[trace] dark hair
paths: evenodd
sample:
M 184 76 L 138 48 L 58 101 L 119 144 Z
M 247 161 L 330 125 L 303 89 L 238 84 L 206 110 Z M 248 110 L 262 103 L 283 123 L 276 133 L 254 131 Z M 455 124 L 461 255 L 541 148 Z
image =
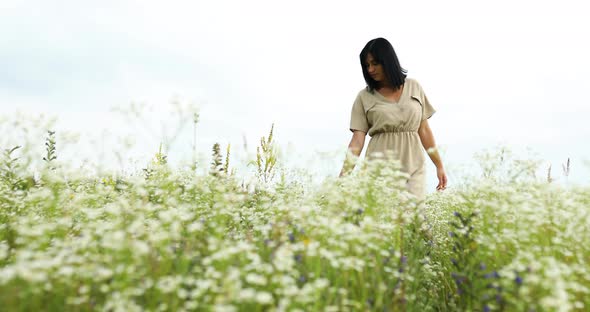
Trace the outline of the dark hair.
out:
M 402 86 L 405 81 L 407 70 L 402 68 L 393 47 L 390 42 L 383 38 L 376 38 L 368 42 L 360 53 L 360 62 L 362 67 L 363 75 L 368 87 L 369 91 L 373 91 L 379 87 L 378 82 L 371 78 L 367 71 L 366 60 L 369 53 L 371 54 L 376 62 L 382 65 L 385 74 L 389 82 L 390 82 L 394 89 Z

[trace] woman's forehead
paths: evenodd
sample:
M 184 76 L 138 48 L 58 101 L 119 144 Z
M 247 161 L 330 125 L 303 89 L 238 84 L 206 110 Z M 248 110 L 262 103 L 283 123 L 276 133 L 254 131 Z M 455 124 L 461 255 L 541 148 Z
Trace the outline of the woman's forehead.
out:
M 368 53 L 365 60 L 367 61 L 365 62 L 370 62 L 377 61 L 373 56 L 371 53 Z

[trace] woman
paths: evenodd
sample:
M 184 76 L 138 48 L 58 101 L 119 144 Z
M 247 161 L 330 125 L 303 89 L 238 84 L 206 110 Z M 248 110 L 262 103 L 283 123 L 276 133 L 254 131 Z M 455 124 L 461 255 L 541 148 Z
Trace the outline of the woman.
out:
M 435 148 L 435 141 L 431 130 L 428 124 L 428 120 L 435 112 L 418 82 L 414 79 L 406 78 L 406 70 L 401 67 L 396 54 L 391 44 L 385 38 L 377 38 L 368 42 L 359 55 L 364 77 L 367 87 L 359 92 L 354 102 L 351 113 L 350 130 L 354 133 L 348 147 L 352 154 L 358 157 L 364 146 L 365 137 L 367 132 L 371 137 L 366 153 L 368 159 L 384 154 L 388 151 L 393 151 L 401 162 L 402 170 L 409 174 L 407 184 L 408 190 L 422 200 L 425 194 L 425 165 L 424 149 L 431 152 L 427 153 L 437 169 L 437 176 L 439 181 L 436 190 L 445 190 L 447 183 L 447 177 L 440 157 Z M 355 164 L 349 165 L 351 160 L 347 158 L 340 174 L 341 177 L 353 168 Z

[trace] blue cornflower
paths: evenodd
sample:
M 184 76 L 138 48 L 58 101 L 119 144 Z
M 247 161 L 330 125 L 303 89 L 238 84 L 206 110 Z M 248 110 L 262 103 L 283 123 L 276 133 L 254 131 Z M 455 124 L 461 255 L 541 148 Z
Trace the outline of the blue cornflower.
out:
M 295 241 L 295 237 L 293 233 L 291 231 L 288 235 L 289 239 L 290 242 L 294 242 Z
M 518 276 L 515 278 L 515 281 L 517 285 L 521 285 L 523 282 L 523 281 L 522 277 Z
M 303 275 L 301 275 L 298 280 L 299 280 L 300 283 L 305 283 L 306 281 L 306 277 Z

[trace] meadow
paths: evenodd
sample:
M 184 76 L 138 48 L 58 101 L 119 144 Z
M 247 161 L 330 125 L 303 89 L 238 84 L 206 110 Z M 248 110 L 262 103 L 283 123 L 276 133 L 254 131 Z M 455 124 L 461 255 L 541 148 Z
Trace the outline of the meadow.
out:
M 3 146 L 0 170 L 0 310 L 7 311 L 588 311 L 590 306 L 590 186 L 564 186 L 552 182 L 550 177 L 537 175 L 538 163 L 516 158 L 505 150 L 491 152 L 481 158 L 481 174 L 465 178 L 460 186 L 428 195 L 425 201 L 418 201 L 404 190 L 404 176 L 396 162 L 358 162 L 356 170 L 348 176 L 327 178 L 315 187 L 283 170 L 273 147 L 272 132 L 262 140 L 256 157 L 249 166 L 257 179 L 247 182 L 230 169 L 230 155 L 216 146 L 206 173 L 198 173 L 192 168 L 177 168 L 167 163 L 167 156 L 160 150 L 142 170 L 125 174 L 83 174 L 59 161 L 59 143 L 52 132 L 47 133 L 44 155 L 25 155 L 19 146 Z M 44 159 L 32 168 L 27 159 Z

